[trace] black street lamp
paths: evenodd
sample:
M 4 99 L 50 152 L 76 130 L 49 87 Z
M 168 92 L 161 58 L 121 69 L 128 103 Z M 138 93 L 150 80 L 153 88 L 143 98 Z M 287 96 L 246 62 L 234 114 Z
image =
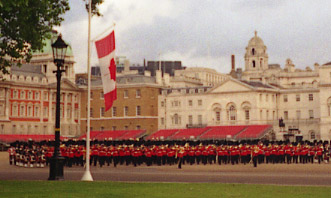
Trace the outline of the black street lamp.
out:
M 64 61 L 68 45 L 62 40 L 62 38 L 61 34 L 60 34 L 55 42 L 51 45 L 52 47 L 54 63 L 56 64 L 57 68 L 57 70 L 53 72 L 56 73 L 57 81 L 56 107 L 56 111 L 55 132 L 55 138 L 54 153 L 50 160 L 50 169 L 49 176 L 48 180 L 62 180 L 63 178 L 63 174 L 64 158 L 61 156 L 59 148 L 60 146 L 60 95 L 61 75 L 65 70 L 60 69 L 64 65 Z

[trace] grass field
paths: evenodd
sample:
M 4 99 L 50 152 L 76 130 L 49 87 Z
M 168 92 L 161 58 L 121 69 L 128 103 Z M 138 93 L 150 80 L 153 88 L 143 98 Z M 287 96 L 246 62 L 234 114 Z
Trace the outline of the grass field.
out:
M 61 181 L 57 182 L 51 181 L 0 181 L 0 198 L 18 198 L 22 197 L 29 198 L 55 198 L 59 197 L 72 198 L 92 198 L 97 197 L 104 198 L 108 197 L 125 198 L 163 198 L 170 198 L 174 197 L 183 198 L 190 198 L 197 197 L 206 198 L 210 197 L 233 198 L 251 198 L 262 197 L 271 198 L 275 197 L 276 198 L 302 198 L 311 197 L 326 198 L 331 196 L 331 187 L 296 186 L 257 185 L 239 184 L 196 183 L 132 183 L 110 182 L 77 182 Z

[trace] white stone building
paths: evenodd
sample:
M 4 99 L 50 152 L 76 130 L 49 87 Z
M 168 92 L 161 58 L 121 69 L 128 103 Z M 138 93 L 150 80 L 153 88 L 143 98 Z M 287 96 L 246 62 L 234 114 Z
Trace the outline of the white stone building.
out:
M 303 137 L 304 140 L 331 140 L 331 63 L 327 63 L 321 66 L 315 64 L 313 69 L 307 68 L 304 70 L 297 69 L 290 59 L 286 59 L 285 68 L 283 69 L 277 64 L 268 64 L 268 58 L 267 49 L 262 40 L 255 31 L 254 36 L 249 42 L 246 48 L 245 61 L 245 71 L 236 72 L 234 78 L 230 78 L 211 88 L 204 87 L 180 88 L 164 89 L 159 99 L 159 128 L 183 128 L 193 126 L 237 125 L 266 124 L 273 125 L 274 134 L 277 139 L 282 139 L 286 136 L 292 138 L 297 137 Z M 284 129 L 279 127 L 279 119 L 283 118 L 285 125 Z

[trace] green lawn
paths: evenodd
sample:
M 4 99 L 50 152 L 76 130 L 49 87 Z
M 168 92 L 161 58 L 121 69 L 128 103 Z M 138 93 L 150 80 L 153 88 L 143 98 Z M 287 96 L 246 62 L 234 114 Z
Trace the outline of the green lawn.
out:
M 145 197 L 157 198 L 161 197 L 168 198 L 176 197 L 181 198 L 189 198 L 198 197 L 205 198 L 209 197 L 232 198 L 246 198 L 250 197 L 255 198 L 265 197 L 269 198 L 273 197 L 278 198 L 303 198 L 310 197 L 327 198 L 331 197 L 331 187 L 294 186 L 257 185 L 239 184 L 195 183 L 132 183 L 110 182 L 77 182 L 61 181 L 57 182 L 51 181 L 0 181 L 0 198 L 17 198 L 21 197 L 32 198 L 37 198 L 41 197 L 50 198 L 62 197 L 67 198 L 92 198 L 96 197 L 104 198 L 108 197 L 123 198 L 147 198 Z

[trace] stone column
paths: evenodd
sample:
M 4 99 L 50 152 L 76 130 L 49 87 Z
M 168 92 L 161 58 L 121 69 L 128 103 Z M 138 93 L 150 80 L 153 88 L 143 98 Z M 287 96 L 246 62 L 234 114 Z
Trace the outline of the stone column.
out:
M 5 107 L 4 111 L 5 119 L 8 119 L 9 121 L 9 115 L 10 105 L 9 100 L 10 94 L 9 94 L 11 90 L 9 88 L 5 88 Z

